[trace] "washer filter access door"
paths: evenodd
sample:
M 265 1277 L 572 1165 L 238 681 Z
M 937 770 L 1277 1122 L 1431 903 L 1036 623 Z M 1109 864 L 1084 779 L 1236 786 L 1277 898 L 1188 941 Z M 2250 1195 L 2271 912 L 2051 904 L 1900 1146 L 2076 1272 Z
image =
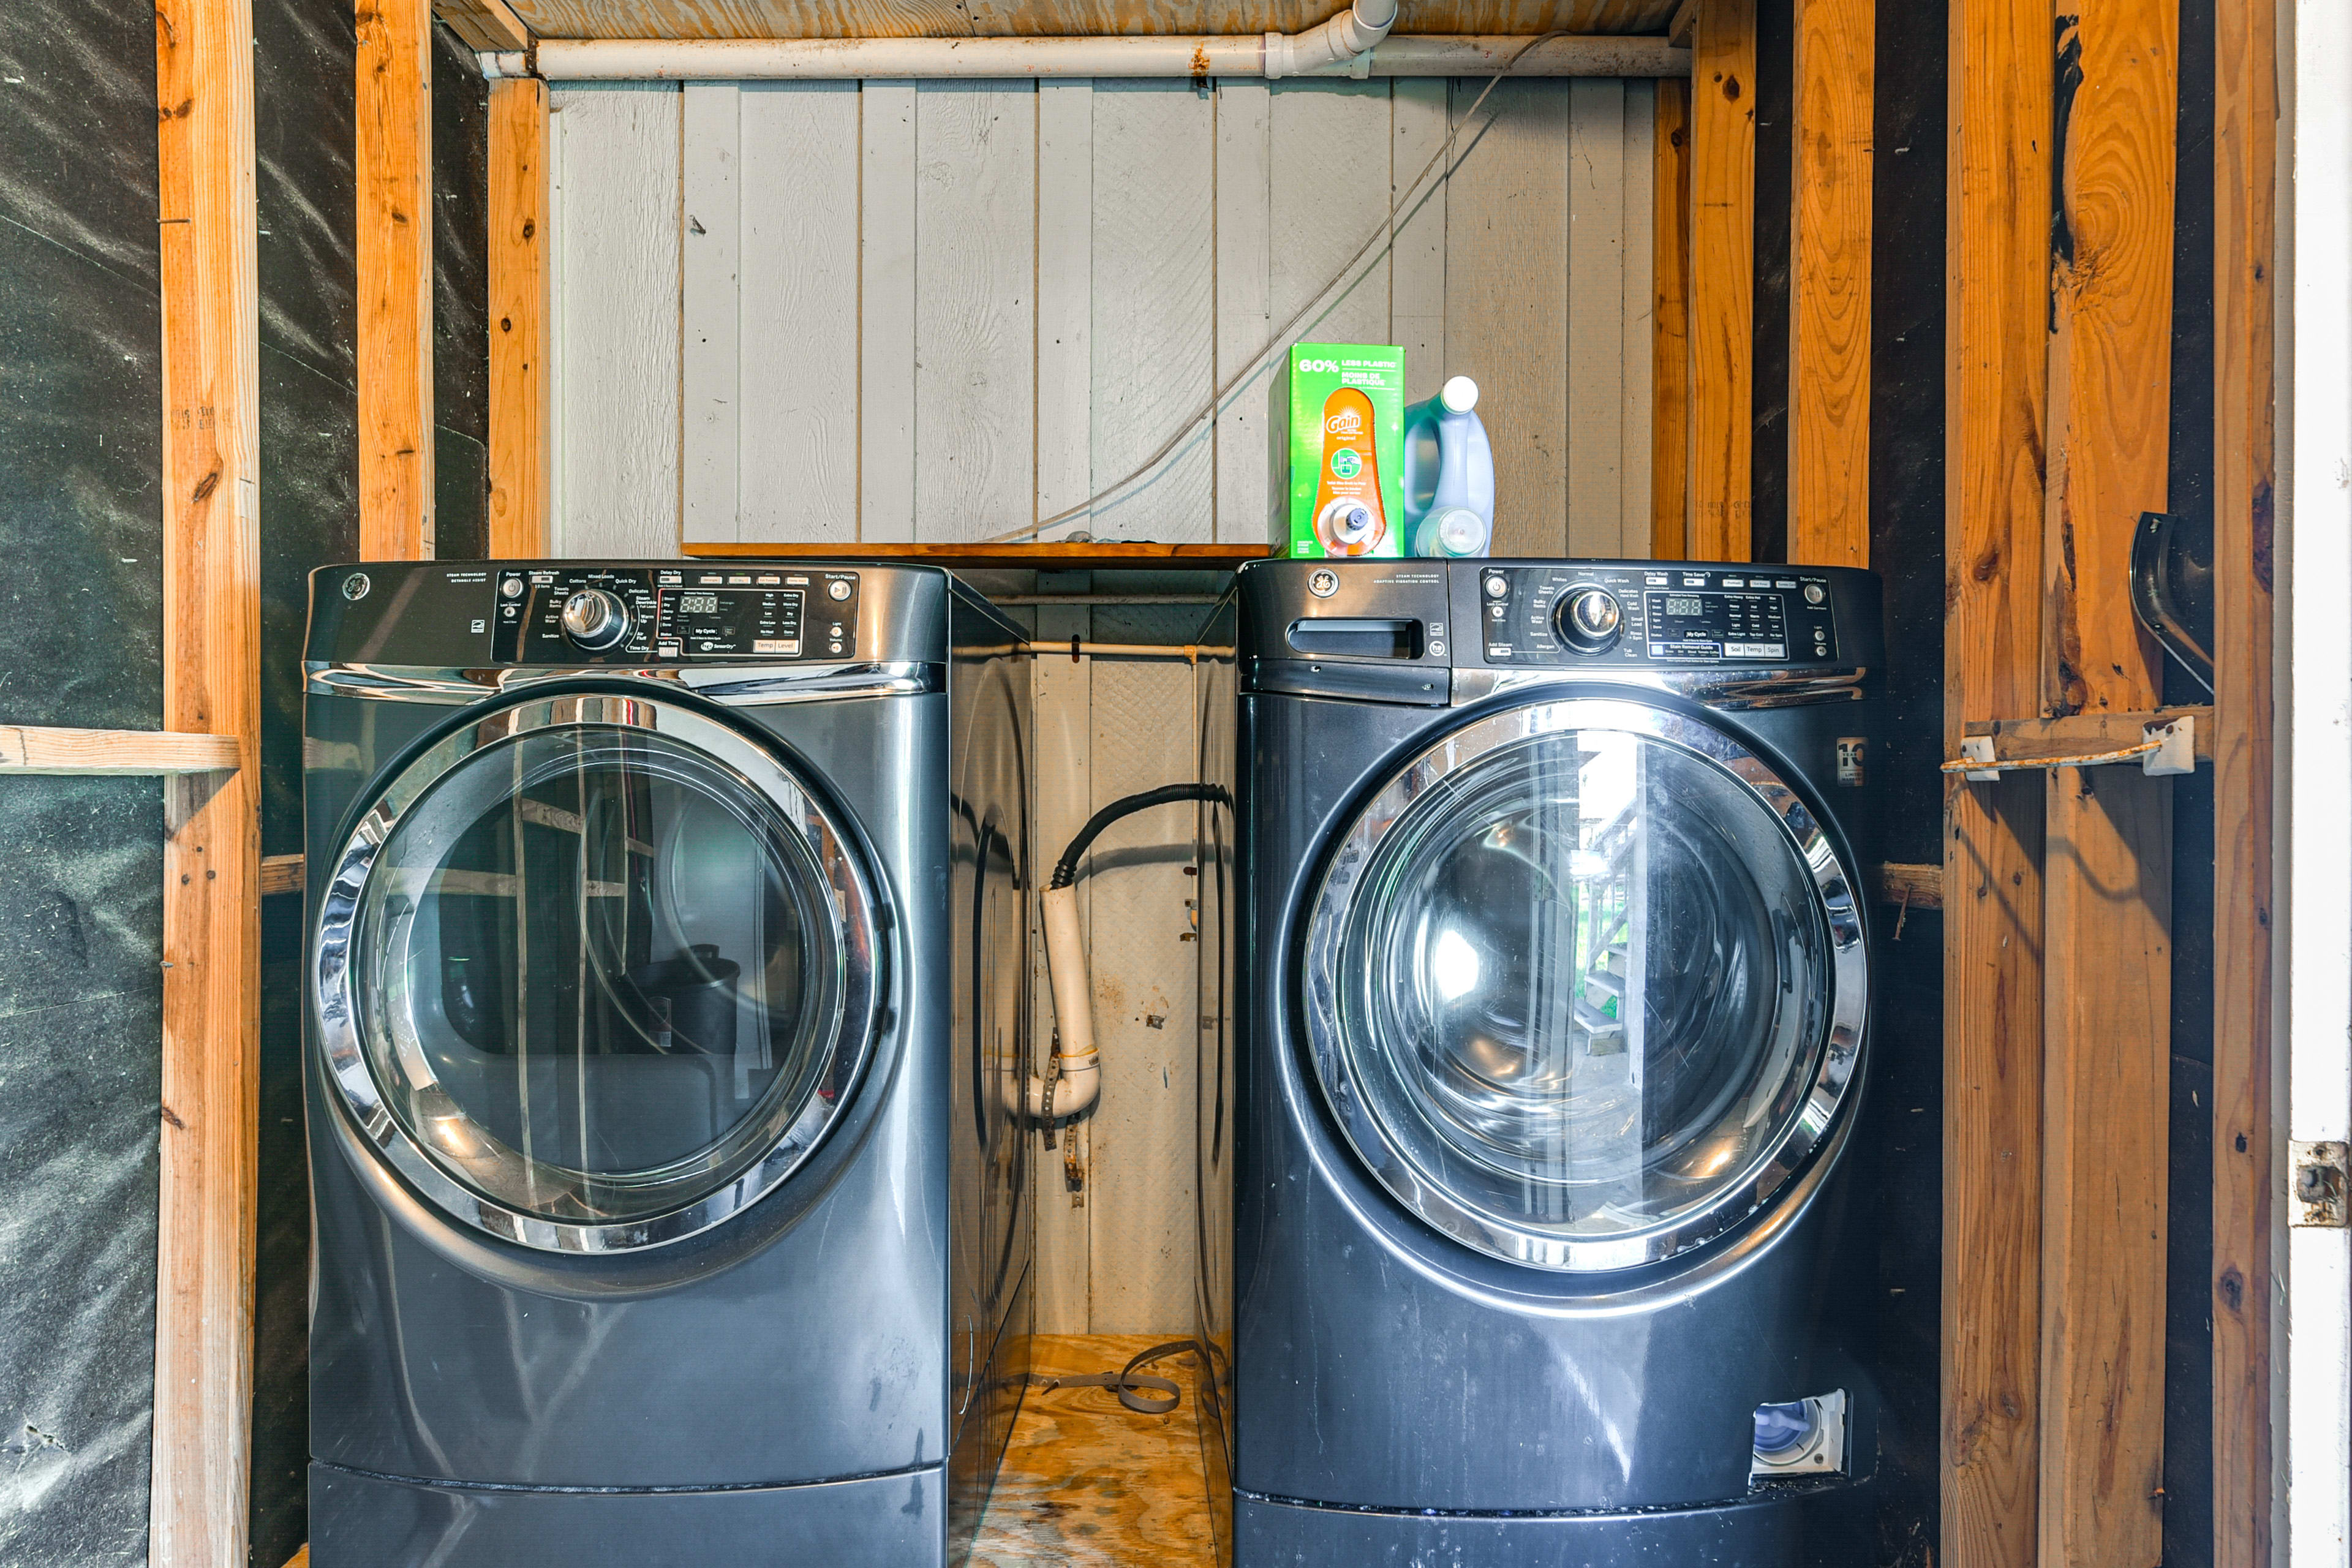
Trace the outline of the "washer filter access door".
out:
M 1346 1139 L 1387 1189 L 1430 1225 L 1493 1256 L 1552 1270 L 1607 1270 L 1665 1259 L 1725 1231 L 1772 1200 L 1833 1126 L 1859 1061 L 1868 971 L 1852 873 L 1798 795 L 1763 761 L 1704 720 L 1638 700 L 1574 700 L 1522 707 L 1475 721 L 1421 753 L 1375 795 L 1340 841 L 1312 906 L 1305 953 L 1307 1039 L 1323 1090 Z
M 526 700 L 473 720 L 410 763 L 360 820 L 332 869 L 313 943 L 313 981 L 327 1077 L 367 1144 L 442 1212 L 476 1229 L 544 1251 L 605 1253 L 657 1246 L 715 1226 L 784 1181 L 814 1149 L 846 1100 L 870 1047 L 879 957 L 870 883 L 841 826 L 777 754 L 696 710 L 641 697 L 593 694 Z

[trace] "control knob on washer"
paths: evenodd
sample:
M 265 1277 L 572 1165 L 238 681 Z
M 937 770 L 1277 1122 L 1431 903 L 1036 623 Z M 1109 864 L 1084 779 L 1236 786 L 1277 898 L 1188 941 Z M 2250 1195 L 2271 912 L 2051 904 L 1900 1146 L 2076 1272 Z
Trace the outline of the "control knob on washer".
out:
M 1607 589 L 1585 584 L 1571 588 L 1560 597 L 1555 610 L 1555 629 L 1561 641 L 1575 651 L 1589 654 L 1603 653 L 1614 646 L 1622 633 L 1622 611 L 1617 597 Z
M 606 650 L 622 643 L 629 635 L 631 617 L 628 608 L 617 595 L 604 589 L 588 588 L 576 591 L 566 599 L 560 617 L 563 633 L 575 646 L 591 652 Z

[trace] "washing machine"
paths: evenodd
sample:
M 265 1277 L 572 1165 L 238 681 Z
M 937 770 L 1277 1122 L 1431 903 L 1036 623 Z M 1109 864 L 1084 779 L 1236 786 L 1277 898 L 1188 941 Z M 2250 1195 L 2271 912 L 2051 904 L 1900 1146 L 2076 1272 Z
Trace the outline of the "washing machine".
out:
M 943 572 L 866 563 L 371 563 L 315 572 L 306 658 L 307 1087 L 315 1241 L 310 1352 L 311 1561 L 319 1568 L 801 1562 L 900 1567 L 962 1559 L 1026 1379 L 1032 1226 L 1017 1090 L 1030 1068 L 1028 676 L 1020 630 Z
M 1229 894 L 1202 850 L 1204 909 L 1230 903 L 1232 935 L 1202 939 L 1203 969 L 1230 951 L 1232 1052 L 1202 1069 L 1203 1306 L 1213 1469 L 1229 1473 L 1236 1568 L 1334 1563 L 1794 1568 L 1864 1560 L 1877 1406 L 1858 1331 L 1871 1300 L 1869 1241 L 1847 1223 L 1852 1144 L 1869 1058 L 1869 932 L 1860 877 L 1874 835 L 1870 762 L 1883 644 L 1877 580 L 1864 571 L 1625 561 L 1273 562 L 1246 567 L 1208 644 L 1234 643 L 1234 745 L 1202 742 L 1203 770 L 1237 792 Z

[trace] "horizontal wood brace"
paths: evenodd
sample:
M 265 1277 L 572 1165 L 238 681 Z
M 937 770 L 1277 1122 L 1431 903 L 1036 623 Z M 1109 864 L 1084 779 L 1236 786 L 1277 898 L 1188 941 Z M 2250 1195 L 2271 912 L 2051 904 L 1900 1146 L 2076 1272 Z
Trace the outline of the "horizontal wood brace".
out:
M 113 731 L 64 727 L 0 726 L 0 773 L 60 775 L 173 775 L 236 771 L 240 765 L 238 738 L 233 735 L 173 731 Z
M 1874 868 L 1873 896 L 1877 902 L 1917 910 L 1940 910 L 1943 906 L 1944 867 L 1937 864 L 1883 863 Z
M 2158 732 L 2184 719 L 2191 723 L 2196 761 L 2212 761 L 2214 710 L 2209 706 L 2179 706 L 2138 712 L 2083 713 L 2061 717 L 1969 721 L 1963 729 L 1967 738 L 1992 740 L 1992 759 L 1964 756 L 1943 763 L 1941 771 L 1949 773 L 2107 765 L 2143 759 L 2159 747 Z

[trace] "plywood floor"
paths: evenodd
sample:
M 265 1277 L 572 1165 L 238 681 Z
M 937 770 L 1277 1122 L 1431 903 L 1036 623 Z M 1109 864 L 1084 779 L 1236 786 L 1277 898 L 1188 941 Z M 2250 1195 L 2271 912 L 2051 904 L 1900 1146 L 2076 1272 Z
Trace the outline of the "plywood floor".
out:
M 1190 1363 L 1172 1357 L 1143 1370 L 1176 1380 L 1184 1392 L 1179 1408 L 1166 1415 L 1142 1415 L 1126 1409 L 1108 1388 L 1030 1389 L 1024 1401 L 978 1534 L 971 1568 L 1214 1568 L 1218 1562 L 1206 1492 Z M 1033 1370 L 1042 1375 L 1115 1371 L 1160 1336 L 1040 1336 L 1034 1341 Z

